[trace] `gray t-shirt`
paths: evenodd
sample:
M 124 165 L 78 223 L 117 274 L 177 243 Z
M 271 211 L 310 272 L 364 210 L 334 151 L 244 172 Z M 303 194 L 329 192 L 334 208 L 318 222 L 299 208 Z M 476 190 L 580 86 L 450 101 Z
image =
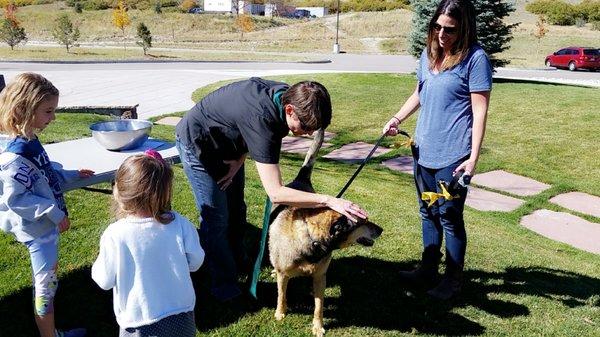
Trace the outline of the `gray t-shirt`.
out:
M 470 154 L 471 149 L 473 116 L 470 93 L 490 91 L 492 87 L 492 69 L 487 55 L 480 46 L 474 45 L 470 50 L 468 56 L 457 66 L 437 74 L 433 73 L 429 68 L 429 62 L 425 49 L 422 53 L 417 71 L 417 76 L 419 88 L 419 96 L 421 108 L 419 113 L 415 135 L 415 142 L 419 150 L 419 164 L 424 167 L 438 169 L 446 167 Z

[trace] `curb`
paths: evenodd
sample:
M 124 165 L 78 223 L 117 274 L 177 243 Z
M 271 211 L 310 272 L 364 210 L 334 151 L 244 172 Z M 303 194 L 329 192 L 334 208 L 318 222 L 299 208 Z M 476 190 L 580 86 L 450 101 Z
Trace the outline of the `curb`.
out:
M 137 60 L 133 59 L 134 60 L 93 60 L 71 61 L 54 61 L 32 60 L 2 60 L 1 63 L 22 63 L 45 64 L 116 64 L 151 63 L 195 63 L 204 64 L 215 63 L 220 64 L 243 63 L 251 64 L 260 63 L 285 64 L 293 63 L 304 64 L 323 64 L 332 63 L 332 60 L 326 59 L 320 60 L 298 61 L 232 61 L 211 61 L 179 60 L 145 60 L 141 59 Z

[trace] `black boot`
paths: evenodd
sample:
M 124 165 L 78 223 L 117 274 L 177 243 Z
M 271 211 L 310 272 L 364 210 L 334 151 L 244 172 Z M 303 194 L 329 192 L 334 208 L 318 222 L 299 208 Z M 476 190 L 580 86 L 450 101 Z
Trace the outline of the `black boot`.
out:
M 447 265 L 446 270 L 444 276 L 439 284 L 434 288 L 428 291 L 427 290 L 427 294 L 437 299 L 444 300 L 448 300 L 456 297 L 460 293 L 462 285 L 463 279 L 463 266 L 453 266 Z
M 403 281 L 416 285 L 423 285 L 426 287 L 430 287 L 439 277 L 438 268 L 442 254 L 438 251 L 434 251 L 426 249 L 422 254 L 422 261 L 416 268 L 410 271 L 402 271 L 398 274 Z

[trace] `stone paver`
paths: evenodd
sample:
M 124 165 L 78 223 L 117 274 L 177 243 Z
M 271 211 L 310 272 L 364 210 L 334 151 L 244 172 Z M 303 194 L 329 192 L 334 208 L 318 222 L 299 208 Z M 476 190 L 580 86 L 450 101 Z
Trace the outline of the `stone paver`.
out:
M 550 199 L 550 202 L 554 203 L 566 208 L 582 213 L 590 215 L 597 217 L 600 217 L 600 197 L 580 192 L 571 192 L 567 193 L 561 194 Z
M 155 122 L 155 124 L 165 125 L 172 126 L 176 126 L 182 118 L 180 117 L 168 116 L 170 117 L 165 117 Z
M 568 244 L 577 248 L 593 253 L 600 254 L 600 224 L 587 221 L 571 214 L 543 209 L 534 211 L 532 214 L 525 216 L 521 219 L 521 225 L 534 231 L 539 234 L 551 239 Z
M 413 156 L 400 156 L 402 157 L 393 158 L 382 162 L 382 165 L 392 170 L 410 174 L 413 174 Z
M 295 137 L 287 136 L 282 139 L 282 144 L 281 151 L 285 152 L 301 154 L 305 154 L 309 148 L 312 143 L 312 139 L 304 137 Z M 320 148 L 326 148 L 331 146 L 332 144 L 324 142 Z
M 355 143 L 347 144 L 339 148 L 322 157 L 326 158 L 345 162 L 350 163 L 360 163 L 369 153 L 372 149 L 374 145 L 362 142 Z M 375 157 L 388 153 L 391 149 L 380 147 L 379 146 L 373 155 Z
M 522 196 L 529 196 L 537 194 L 551 187 L 550 185 L 533 180 L 533 179 L 499 170 L 496 170 L 480 174 L 476 174 L 472 179 L 472 183 L 494 189 Z
M 472 208 L 483 211 L 492 211 L 509 212 L 514 210 L 521 206 L 526 201 L 512 197 L 470 186 L 468 192 L 466 201 L 466 205 Z

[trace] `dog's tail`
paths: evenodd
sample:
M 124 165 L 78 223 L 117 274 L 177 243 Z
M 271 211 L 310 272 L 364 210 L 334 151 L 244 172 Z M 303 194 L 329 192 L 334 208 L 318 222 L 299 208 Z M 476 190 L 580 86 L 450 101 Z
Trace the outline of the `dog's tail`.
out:
M 313 141 L 307 153 L 304 161 L 302 167 L 308 166 L 308 167 L 312 168 L 316 160 L 318 152 L 320 149 L 324 140 L 324 130 L 321 128 L 314 133 Z
M 292 183 L 288 184 L 288 187 L 308 192 L 314 192 L 314 188 L 312 187 L 311 178 L 312 170 L 317 158 L 318 153 L 321 147 L 324 140 L 324 129 L 320 129 L 315 131 L 313 141 L 306 155 L 305 159 L 301 168 L 296 177 Z

